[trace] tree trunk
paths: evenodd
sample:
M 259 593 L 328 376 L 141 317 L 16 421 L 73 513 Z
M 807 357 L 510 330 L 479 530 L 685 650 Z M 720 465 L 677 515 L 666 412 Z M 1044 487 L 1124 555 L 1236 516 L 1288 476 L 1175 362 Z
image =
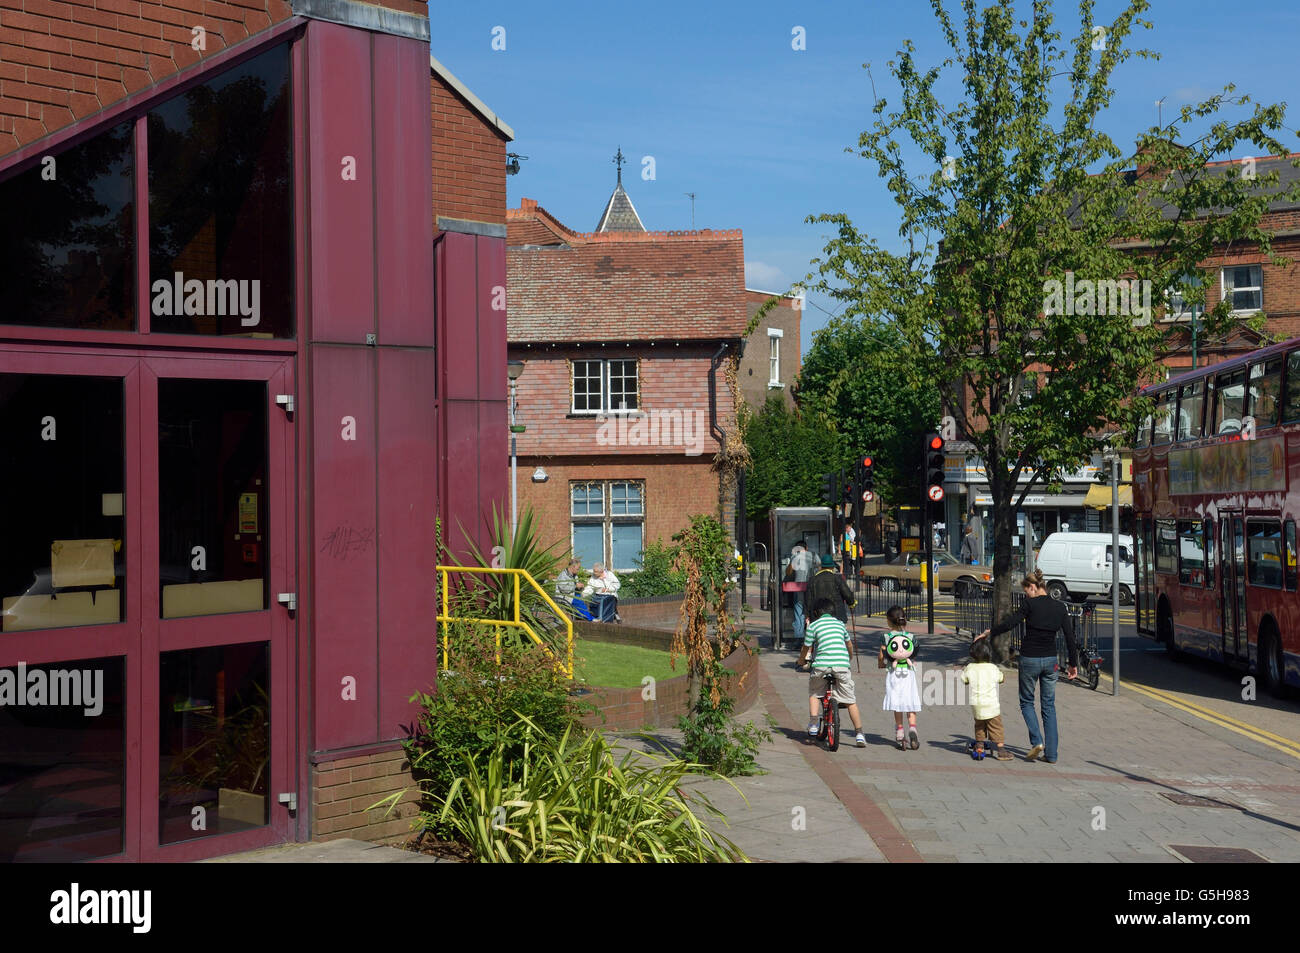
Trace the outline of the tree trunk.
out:
M 1013 579 L 1013 554 L 1012 539 L 1015 527 L 1015 512 L 1013 506 L 1013 496 L 1015 487 L 999 463 L 987 467 L 990 478 L 990 490 L 993 500 L 994 562 L 993 566 L 994 580 L 994 621 L 1002 621 L 1011 613 L 1014 590 L 1018 580 Z M 990 645 L 995 663 L 1005 662 L 1009 658 L 1012 633 L 1006 632 L 992 638 Z

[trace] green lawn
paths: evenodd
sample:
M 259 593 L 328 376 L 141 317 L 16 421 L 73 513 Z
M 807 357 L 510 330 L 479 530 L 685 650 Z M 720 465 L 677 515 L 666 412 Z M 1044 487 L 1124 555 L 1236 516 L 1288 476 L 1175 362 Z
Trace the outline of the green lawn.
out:
M 685 659 L 679 659 L 676 672 L 669 666 L 669 654 L 665 651 L 637 646 L 582 640 L 575 640 L 574 649 L 576 676 L 591 686 L 620 687 L 633 687 L 641 685 L 644 677 L 648 675 L 660 681 L 685 674 Z

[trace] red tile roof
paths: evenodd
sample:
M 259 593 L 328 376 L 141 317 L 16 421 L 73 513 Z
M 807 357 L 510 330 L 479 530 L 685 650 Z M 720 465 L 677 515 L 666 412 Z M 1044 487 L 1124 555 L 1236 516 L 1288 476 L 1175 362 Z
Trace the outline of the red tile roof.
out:
M 522 199 L 520 208 L 507 210 L 507 304 L 508 340 L 513 343 L 739 338 L 747 324 L 742 235 L 740 230 L 713 231 L 576 233 L 530 200 Z

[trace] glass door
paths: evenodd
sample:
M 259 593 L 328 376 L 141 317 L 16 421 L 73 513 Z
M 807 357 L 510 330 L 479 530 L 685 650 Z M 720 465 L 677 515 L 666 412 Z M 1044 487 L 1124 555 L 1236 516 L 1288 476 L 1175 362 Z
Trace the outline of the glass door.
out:
M 1242 517 L 1233 515 L 1220 517 L 1219 538 L 1220 593 L 1222 637 L 1222 648 L 1225 659 L 1235 659 L 1243 656 L 1246 650 L 1245 625 L 1245 575 L 1244 522 Z
M 277 794 L 298 790 L 291 768 L 291 732 L 295 709 L 290 672 L 291 610 L 279 595 L 292 593 L 292 441 L 290 420 L 275 400 L 277 394 L 292 393 L 290 363 L 286 360 L 175 358 L 147 360 L 143 391 L 144 442 L 155 452 L 144 477 L 142 614 L 144 625 L 144 711 L 154 730 L 143 739 L 143 788 L 142 849 L 144 859 L 176 860 L 246 849 L 283 840 L 289 836 L 289 815 Z

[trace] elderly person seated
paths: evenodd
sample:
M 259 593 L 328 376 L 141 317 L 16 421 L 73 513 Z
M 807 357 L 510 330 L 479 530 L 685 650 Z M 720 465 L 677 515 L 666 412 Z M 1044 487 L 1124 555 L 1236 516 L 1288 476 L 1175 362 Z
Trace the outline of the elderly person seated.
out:
M 562 603 L 570 605 L 582 619 L 593 622 L 594 617 L 588 605 L 581 599 L 577 597 L 577 583 L 581 565 L 577 559 L 571 559 L 564 570 L 557 577 L 555 584 L 555 590 Z
M 595 563 L 592 568 L 592 573 L 581 595 L 590 602 L 594 599 L 599 622 L 621 622 L 621 617 L 617 611 L 617 593 L 621 584 L 612 570 L 606 570 L 602 563 Z

